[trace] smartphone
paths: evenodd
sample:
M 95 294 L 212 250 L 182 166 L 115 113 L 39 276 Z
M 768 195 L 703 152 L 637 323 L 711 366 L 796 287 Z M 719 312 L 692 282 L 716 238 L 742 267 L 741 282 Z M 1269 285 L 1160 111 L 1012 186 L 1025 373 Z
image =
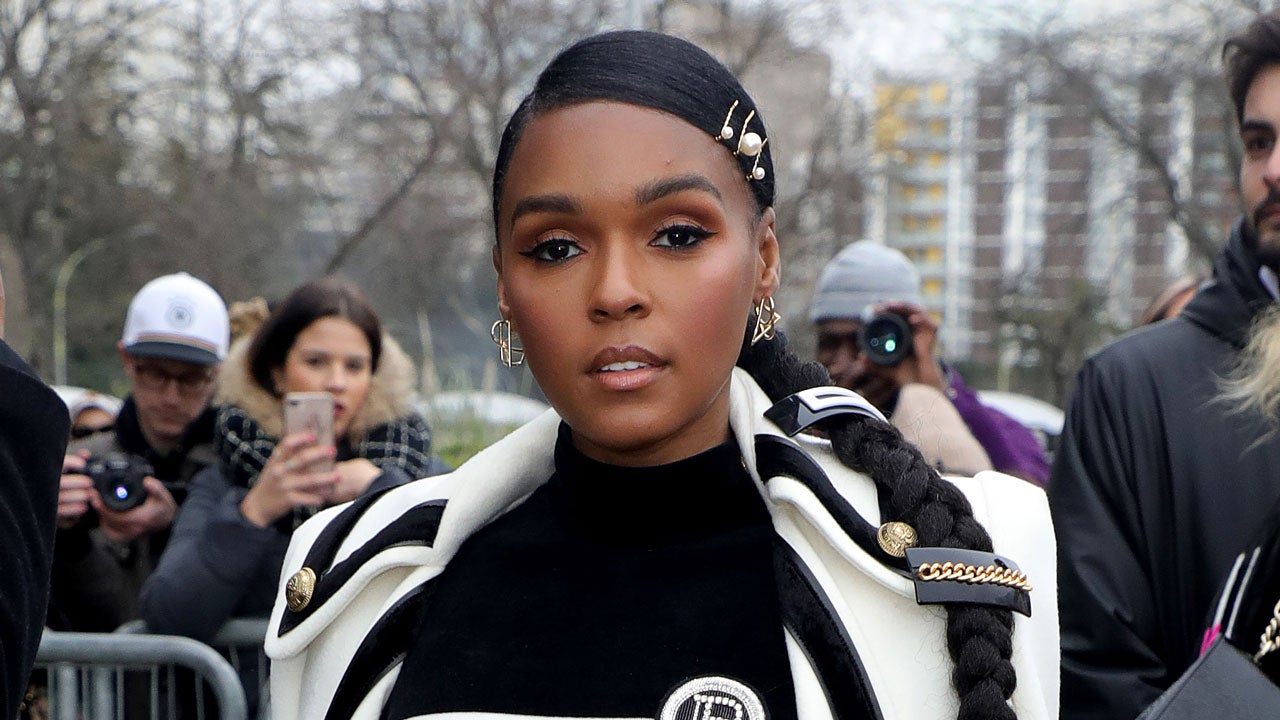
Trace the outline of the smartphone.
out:
M 296 392 L 286 394 L 284 401 L 284 434 L 288 435 L 303 432 L 310 432 L 316 439 L 316 444 L 321 447 L 334 446 L 335 442 L 334 417 L 335 407 L 332 395 L 326 392 Z M 331 459 L 326 467 L 317 467 L 317 471 L 332 470 L 333 464 Z

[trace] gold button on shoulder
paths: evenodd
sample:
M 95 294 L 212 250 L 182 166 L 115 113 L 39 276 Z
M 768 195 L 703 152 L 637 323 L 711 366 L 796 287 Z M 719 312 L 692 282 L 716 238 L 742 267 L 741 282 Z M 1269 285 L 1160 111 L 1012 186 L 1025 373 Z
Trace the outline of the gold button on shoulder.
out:
M 314 591 L 316 580 L 316 573 L 308 567 L 303 567 L 288 580 L 285 587 L 285 595 L 288 609 L 295 612 L 305 609 L 311 600 Z
M 917 533 L 908 523 L 894 521 L 885 523 L 880 526 L 877 535 L 878 542 L 883 550 L 890 555 L 900 558 L 905 557 L 907 548 L 914 547 L 917 542 Z

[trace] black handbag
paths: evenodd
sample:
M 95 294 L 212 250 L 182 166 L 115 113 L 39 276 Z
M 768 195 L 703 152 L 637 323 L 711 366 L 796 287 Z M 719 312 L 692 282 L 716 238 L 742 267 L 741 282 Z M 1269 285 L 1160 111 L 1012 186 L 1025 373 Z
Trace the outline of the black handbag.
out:
M 1138 720 L 1271 720 L 1280 716 L 1280 688 L 1246 655 L 1221 637 L 1187 669 L 1177 681 L 1140 715 Z

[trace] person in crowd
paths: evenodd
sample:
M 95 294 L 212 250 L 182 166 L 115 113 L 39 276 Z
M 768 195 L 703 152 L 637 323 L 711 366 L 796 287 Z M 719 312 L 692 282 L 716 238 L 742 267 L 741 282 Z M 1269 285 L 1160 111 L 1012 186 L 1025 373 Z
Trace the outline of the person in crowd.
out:
M 79 440 L 98 433 L 113 430 L 116 419 L 123 405 L 123 400 L 114 396 L 84 388 L 71 386 L 54 386 L 55 390 L 67 406 L 71 419 L 70 439 Z
M 3 280 L 0 276 L 0 547 L 0 610 L 0 717 L 16 718 L 27 691 L 27 683 L 44 625 L 53 552 L 58 480 L 70 429 L 70 420 L 65 404 L 4 341 L 6 303 Z
M 989 467 L 1043 485 L 1048 481 L 1049 465 L 1043 448 L 1032 432 L 1013 419 L 983 404 L 955 370 L 942 364 L 936 353 L 938 326 L 923 307 L 919 275 L 909 259 L 899 251 L 865 239 L 846 246 L 825 267 L 817 282 L 809 316 L 818 332 L 817 359 L 829 370 L 834 384 L 862 394 L 926 451 L 939 459 L 943 470 L 964 473 Z M 910 352 L 897 363 L 876 364 L 863 352 L 860 338 L 865 323 L 875 312 L 894 313 L 908 322 L 911 334 Z
M 1280 268 L 1280 65 L 1280 15 L 1265 14 L 1225 44 L 1227 77 L 1243 149 L 1240 178 L 1245 211 L 1215 259 L 1212 280 L 1200 289 L 1177 317 L 1135 330 L 1090 357 L 1079 372 L 1049 490 L 1060 553 L 1060 587 L 1067 602 L 1062 605 L 1063 718 L 1134 717 L 1195 660 L 1215 590 L 1229 572 L 1238 553 L 1280 495 L 1280 438 L 1260 440 L 1262 420 L 1255 414 L 1229 412 L 1217 399 L 1220 381 L 1237 361 L 1255 318 L 1277 301 L 1276 271 Z
M 1160 294 L 1155 297 L 1144 311 L 1140 321 L 1141 326 L 1151 324 L 1179 315 L 1183 309 L 1206 279 L 1197 274 L 1183 276 L 1170 283 Z
M 415 482 L 322 513 L 295 533 L 265 645 L 272 660 L 272 717 L 410 718 L 440 714 L 560 718 L 725 717 L 1051 718 L 1056 716 L 1056 599 L 1046 501 L 1039 487 L 994 472 L 947 482 L 864 399 L 828 384 L 826 371 L 787 352 L 772 299 L 782 281 L 775 225 L 773 147 L 756 104 L 724 65 L 687 41 L 656 33 L 625 31 L 592 36 L 566 49 L 549 64 L 506 126 L 497 155 L 493 188 L 499 314 L 491 332 L 504 365 L 527 364 L 553 408 L 444 477 Z M 923 558 L 974 565 L 973 583 L 958 582 Z M 831 442 L 790 440 L 816 420 Z
M 431 456 L 429 427 L 411 408 L 415 385 L 412 362 L 383 330 L 378 316 L 363 295 L 349 283 L 327 278 L 300 286 L 277 306 L 253 334 L 237 341 L 223 370 L 215 434 L 218 462 L 195 476 L 168 547 L 142 591 L 141 614 L 150 632 L 182 635 L 206 641 L 231 617 L 266 617 L 272 606 L 285 550 L 295 527 L 318 507 L 349 501 L 375 489 L 447 470 Z M 311 432 L 284 433 L 282 399 L 294 392 L 327 392 L 334 400 L 334 445 L 322 445 Z M 251 694 L 256 682 L 245 682 Z
M 138 594 L 168 541 L 170 527 L 192 477 L 213 460 L 213 413 L 210 402 L 229 340 L 228 314 L 223 300 L 212 287 L 187 273 L 159 277 L 145 284 L 131 300 L 118 350 L 131 388 L 112 429 L 73 443 L 65 460 L 59 494 L 56 547 L 48 623 L 53 629 L 106 632 L 137 617 Z M 145 501 L 129 510 L 107 507 L 86 470 L 89 460 L 116 455 L 130 458 L 145 471 Z

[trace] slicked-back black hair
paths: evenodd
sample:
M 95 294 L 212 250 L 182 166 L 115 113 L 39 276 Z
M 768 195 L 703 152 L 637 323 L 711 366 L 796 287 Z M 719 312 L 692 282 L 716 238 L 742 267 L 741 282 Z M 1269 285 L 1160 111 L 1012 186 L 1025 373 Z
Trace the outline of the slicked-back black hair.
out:
M 497 156 L 493 185 L 495 228 L 504 179 L 514 151 L 529 121 L 543 112 L 603 99 L 664 111 L 716 137 L 733 102 L 739 102 L 733 117 L 734 138 L 720 143 L 731 153 L 743 131 L 741 124 L 756 106 L 730 71 L 704 51 L 686 41 L 653 32 L 621 31 L 586 38 L 560 53 L 540 75 L 532 92 L 523 100 L 506 127 Z M 837 455 L 846 466 L 870 476 L 888 500 L 892 518 L 914 525 L 923 545 L 992 550 L 990 537 L 977 521 L 967 500 L 955 486 L 941 479 L 920 452 L 891 425 L 869 418 L 837 420 L 826 427 Z M 1013 720 L 1016 716 L 1008 701 L 1017 683 L 1011 660 L 1013 619 L 1010 611 L 958 604 L 947 607 L 947 647 L 954 664 L 952 682 L 959 696 L 959 720 Z M 788 351 L 784 334 L 751 346 L 747 332 L 738 362 L 775 401 L 801 390 L 831 383 L 826 370 L 818 363 L 804 363 Z M 764 180 L 746 180 L 753 158 L 738 156 L 739 166 L 761 212 L 774 204 L 774 171 L 769 144 L 765 145 L 760 163 L 766 172 Z M 747 130 L 768 137 L 758 111 Z
M 1251 22 L 1242 33 L 1229 39 L 1224 43 L 1223 52 L 1227 83 L 1236 113 L 1238 122 L 1243 120 L 1244 107 L 1248 90 L 1254 79 L 1261 70 L 1272 65 L 1280 65 L 1280 14 L 1261 14 Z
M 636 31 L 616 31 L 588 37 L 563 50 L 540 75 L 529 95 L 522 101 L 507 124 L 498 149 L 493 180 L 493 211 L 496 230 L 503 184 L 512 155 L 529 121 L 542 113 L 587 102 L 614 101 L 658 110 L 674 115 L 717 138 L 731 107 L 737 102 L 730 123 L 735 136 L 721 143 L 731 153 L 744 131 L 742 124 L 753 110 L 757 110 L 745 132 L 755 132 L 765 139 L 764 121 L 751 98 L 730 71 L 709 54 L 689 42 L 659 33 Z M 749 184 L 759 212 L 774 204 L 774 172 L 770 143 L 765 144 L 759 164 L 766 176 Z M 740 154 L 737 158 L 745 180 L 755 158 Z

